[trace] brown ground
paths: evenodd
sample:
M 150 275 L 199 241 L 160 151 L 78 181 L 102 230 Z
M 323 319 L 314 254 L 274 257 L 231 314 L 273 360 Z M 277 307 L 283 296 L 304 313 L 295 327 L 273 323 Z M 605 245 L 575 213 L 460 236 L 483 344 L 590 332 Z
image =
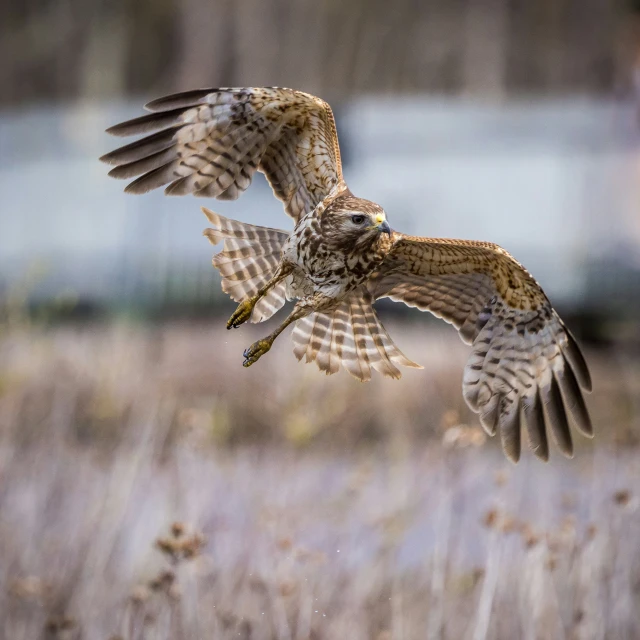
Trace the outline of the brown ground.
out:
M 576 458 L 567 462 L 556 453 L 546 466 L 527 452 L 517 467 L 503 459 L 494 441 L 487 441 L 460 397 L 460 382 L 467 349 L 451 331 L 429 332 L 408 326 L 388 328 L 408 355 L 425 365 L 425 371 L 408 371 L 400 382 L 377 380 L 363 386 L 342 373 L 327 379 L 312 366 L 296 363 L 286 336 L 254 368 L 241 368 L 241 351 L 265 330 L 250 328 L 229 332 L 204 325 L 167 324 L 153 328 L 127 325 L 10 330 L 0 338 L 0 636 L 8 638 L 173 638 L 331 639 L 516 638 L 631 638 L 640 636 L 640 512 L 640 464 L 635 447 L 639 417 L 639 366 L 623 350 L 586 354 L 593 367 L 595 392 L 589 400 L 598 436 L 592 443 L 577 436 Z

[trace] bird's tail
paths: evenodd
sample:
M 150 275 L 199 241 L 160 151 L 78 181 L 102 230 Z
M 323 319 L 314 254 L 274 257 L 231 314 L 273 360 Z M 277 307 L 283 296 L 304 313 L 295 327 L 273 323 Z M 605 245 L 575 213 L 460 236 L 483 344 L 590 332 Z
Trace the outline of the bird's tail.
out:
M 315 361 L 320 370 L 329 375 L 337 372 L 341 365 L 353 376 L 363 382 L 370 380 L 372 367 L 385 376 L 397 379 L 401 378 L 401 372 L 396 365 L 418 368 L 422 367 L 408 359 L 393 342 L 373 308 L 373 299 L 367 291 L 363 289 L 355 292 L 333 309 L 326 312 L 315 312 L 296 322 L 292 336 L 294 343 L 294 353 L 298 360 Z
M 241 302 L 257 293 L 259 289 L 272 278 L 280 262 L 282 248 L 289 235 L 286 231 L 251 225 L 228 219 L 203 207 L 202 209 L 213 227 L 205 230 L 204 234 L 214 246 L 223 240 L 223 250 L 213 257 L 213 264 L 220 272 L 222 290 L 237 302 Z M 285 281 L 282 281 L 256 304 L 250 318 L 250 322 L 260 322 L 269 318 L 284 305 L 286 298 Z

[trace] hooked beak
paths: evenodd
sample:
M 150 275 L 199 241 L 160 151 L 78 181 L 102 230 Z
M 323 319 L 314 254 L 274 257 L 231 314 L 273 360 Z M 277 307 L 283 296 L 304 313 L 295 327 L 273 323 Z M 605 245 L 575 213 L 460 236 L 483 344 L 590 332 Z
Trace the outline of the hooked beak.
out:
M 379 232 L 383 232 L 388 234 L 390 236 L 392 231 L 387 221 L 385 220 L 384 220 L 376 226 Z

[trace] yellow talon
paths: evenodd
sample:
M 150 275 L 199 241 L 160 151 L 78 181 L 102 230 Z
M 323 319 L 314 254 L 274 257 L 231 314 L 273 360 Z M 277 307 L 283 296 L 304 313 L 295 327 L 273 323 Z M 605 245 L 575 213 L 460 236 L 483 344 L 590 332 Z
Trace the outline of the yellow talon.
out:
M 269 351 L 273 343 L 273 339 L 266 338 L 257 341 L 244 351 L 243 355 L 245 359 L 242 366 L 248 367 L 255 363 L 260 357 Z
M 229 319 L 227 323 L 227 329 L 237 328 L 249 319 L 254 308 L 258 300 L 259 299 L 255 296 L 240 303 L 235 311 Z

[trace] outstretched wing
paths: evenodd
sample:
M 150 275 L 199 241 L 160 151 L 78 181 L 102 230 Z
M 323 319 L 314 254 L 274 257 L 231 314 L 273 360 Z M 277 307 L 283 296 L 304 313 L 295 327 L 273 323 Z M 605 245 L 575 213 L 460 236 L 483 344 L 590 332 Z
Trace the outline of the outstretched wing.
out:
M 108 175 L 124 179 L 140 176 L 125 188 L 128 193 L 142 193 L 166 185 L 165 193 L 172 195 L 191 194 L 229 200 L 236 199 L 249 185 L 256 170 L 263 172 L 289 215 L 297 220 L 306 212 L 311 210 L 335 188 L 343 185 L 341 162 L 334 117 L 328 103 L 303 92 L 281 88 L 239 88 L 235 89 L 205 89 L 176 94 L 150 102 L 145 107 L 153 113 L 111 127 L 107 132 L 119 136 L 154 133 L 105 155 L 100 160 L 116 166 Z
M 503 447 L 509 458 L 517 462 L 520 454 L 521 412 L 525 419 L 531 448 L 539 458 L 548 459 L 547 427 L 549 427 L 558 446 L 565 455 L 572 456 L 573 447 L 566 413 L 571 415 L 576 426 L 584 434 L 591 438 L 593 431 L 582 393 L 591 390 L 591 381 L 586 363 L 575 341 L 532 276 L 504 250 L 491 243 L 413 237 L 395 233 L 393 246 L 379 270 L 370 281 L 370 290 L 376 299 L 385 297 L 428 311 L 454 325 L 464 341 L 474 346 L 463 377 L 463 393 L 469 407 L 479 414 L 482 425 L 491 436 L 499 430 Z

